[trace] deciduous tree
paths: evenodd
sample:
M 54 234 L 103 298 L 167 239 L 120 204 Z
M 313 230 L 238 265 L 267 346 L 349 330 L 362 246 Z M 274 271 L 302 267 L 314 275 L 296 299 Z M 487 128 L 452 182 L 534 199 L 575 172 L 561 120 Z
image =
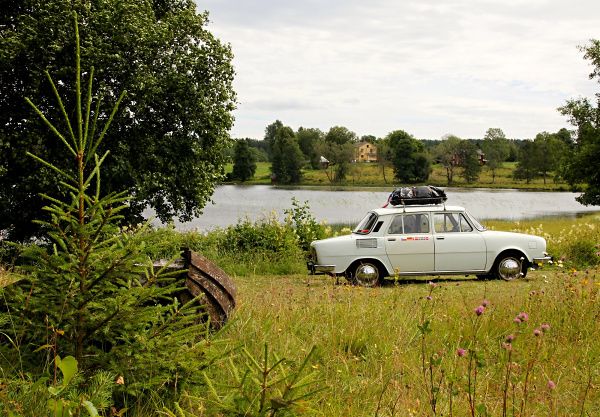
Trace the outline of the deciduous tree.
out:
M 482 145 L 482 149 L 485 154 L 486 161 L 486 167 L 492 172 L 492 183 L 495 183 L 496 170 L 501 167 L 503 162 L 509 157 L 510 150 L 508 141 L 503 131 L 498 128 L 491 128 L 486 131 Z
M 586 98 L 569 100 L 559 111 L 564 115 L 569 117 L 569 121 L 576 127 L 575 145 L 572 155 L 564 162 L 564 175 L 567 181 L 572 185 L 583 182 L 587 184 L 585 191 L 577 200 L 585 205 L 600 205 L 600 170 L 597 165 L 600 160 L 600 93 L 596 93 L 594 102 Z M 581 47 L 585 59 L 590 60 L 594 68 L 588 77 L 597 80 L 600 84 L 600 40 L 592 39 L 588 45 Z
M 104 191 L 126 190 L 134 196 L 127 213 L 129 221 L 137 220 L 148 205 L 153 206 L 160 220 L 170 220 L 174 214 L 187 221 L 199 213 L 211 196 L 216 182 L 224 175 L 225 150 L 230 144 L 228 132 L 232 125 L 235 100 L 232 84 L 234 74 L 231 49 L 207 31 L 208 15 L 197 11 L 193 0 L 142 1 L 134 0 L 90 1 L 86 0 L 24 0 L 4 2 L 0 12 L 0 165 L 4 168 L 0 173 L 0 230 L 8 230 L 13 239 L 23 239 L 39 233 L 38 225 L 31 223 L 43 205 L 40 193 L 59 195 L 59 190 L 47 168 L 33 167 L 25 154 L 26 150 L 45 155 L 50 162 L 62 167 L 68 163 L 60 159 L 60 151 L 43 125 L 25 104 L 24 97 L 35 97 L 41 109 L 52 118 L 62 113 L 52 99 L 52 91 L 44 76 L 45 69 L 55 76 L 58 90 L 67 100 L 65 108 L 74 108 L 72 53 L 74 47 L 69 16 L 76 10 L 81 18 L 81 59 L 83 68 L 95 67 L 99 96 L 111 102 L 120 91 L 128 92 L 122 106 L 125 117 L 118 118 L 98 150 L 111 149 L 111 155 L 104 167 Z M 99 113 L 99 121 L 107 120 L 108 114 Z
M 430 173 L 430 162 L 425 153 L 423 144 L 411 135 L 402 130 L 397 130 L 388 134 L 386 138 L 391 151 L 391 161 L 394 168 L 394 177 L 401 183 L 417 183 L 426 181 Z
M 283 184 L 295 184 L 299 183 L 302 177 L 301 169 L 304 162 L 304 156 L 299 146 L 292 129 L 287 126 L 282 126 L 277 129 L 274 136 L 274 140 L 272 148 L 272 164 L 271 169 L 277 182 Z

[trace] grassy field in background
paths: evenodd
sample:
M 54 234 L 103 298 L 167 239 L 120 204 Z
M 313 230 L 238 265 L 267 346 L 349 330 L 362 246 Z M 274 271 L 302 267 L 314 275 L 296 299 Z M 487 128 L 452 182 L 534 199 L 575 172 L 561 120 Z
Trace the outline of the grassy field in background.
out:
M 300 185 L 339 186 L 369 186 L 392 187 L 396 184 L 392 167 L 386 167 L 385 174 L 387 184 L 384 180 L 381 165 L 374 163 L 353 163 L 346 180 L 339 184 L 331 184 L 324 170 L 303 170 L 303 178 Z M 568 190 L 568 185 L 563 182 L 554 182 L 552 177 L 548 177 L 545 185 L 541 177 L 532 180 L 529 184 L 525 181 L 512 179 L 516 163 L 506 162 L 502 167 L 496 170 L 496 177 L 493 183 L 491 171 L 485 167 L 482 169 L 479 181 L 468 185 L 460 175 L 461 169 L 456 169 L 452 186 L 480 188 L 511 188 L 557 190 Z M 257 170 L 253 179 L 246 183 L 250 184 L 271 184 L 270 162 L 258 162 Z M 447 186 L 446 171 L 441 165 L 435 164 L 427 184 L 441 186 Z M 226 172 L 231 172 L 233 167 L 230 163 L 226 168 Z

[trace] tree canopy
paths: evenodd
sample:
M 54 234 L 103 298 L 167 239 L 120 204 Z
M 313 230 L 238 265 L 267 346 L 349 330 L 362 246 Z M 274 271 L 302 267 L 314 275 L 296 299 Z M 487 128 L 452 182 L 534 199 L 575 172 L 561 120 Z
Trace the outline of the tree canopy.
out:
M 257 167 L 255 154 L 253 153 L 247 140 L 243 139 L 241 140 L 237 140 L 235 145 L 233 161 L 233 170 L 231 176 L 234 179 L 244 182 L 250 179 L 254 176 Z
M 208 14 L 196 12 L 196 4 L 191 0 L 142 1 L 134 0 L 108 0 L 101 2 L 82 0 L 26 0 L 5 2 L 0 12 L 0 131 L 0 182 L 0 230 L 8 230 L 13 239 L 22 239 L 39 233 L 32 221 L 43 205 L 40 193 L 55 195 L 60 193 L 47 168 L 33 167 L 24 152 L 31 151 L 62 167 L 58 147 L 43 124 L 25 104 L 24 97 L 35 98 L 41 110 L 52 117 L 60 114 L 60 109 L 54 104 L 51 86 L 45 75 L 46 70 L 52 75 L 61 96 L 68 97 L 64 108 L 73 108 L 74 42 L 69 18 L 74 10 L 80 15 L 81 59 L 83 68 L 96 67 L 95 77 L 99 92 L 98 97 L 113 103 L 118 92 L 127 91 L 122 110 L 98 151 L 109 149 L 112 153 L 104 168 L 104 191 L 126 190 L 134 196 L 127 215 L 130 221 L 137 220 L 147 205 L 153 206 L 160 220 L 165 221 L 176 215 L 184 221 L 198 215 L 213 193 L 215 183 L 224 176 L 225 150 L 230 144 L 229 131 L 233 122 L 232 111 L 235 106 L 235 94 L 232 88 L 233 74 L 231 49 L 207 31 Z M 100 112 L 99 121 L 106 120 L 108 115 Z
M 600 205 L 600 169 L 598 169 L 598 161 L 600 161 L 600 92 L 595 95 L 595 103 L 586 98 L 574 99 L 570 100 L 558 110 L 564 115 L 568 116 L 570 121 L 576 128 L 576 134 L 573 152 L 564 162 L 564 176 L 569 183 L 574 185 L 580 182 L 587 182 L 587 188 L 577 200 L 585 205 Z M 596 79 L 600 84 L 600 40 L 592 39 L 589 44 L 581 48 L 585 58 L 592 62 L 593 70 L 589 75 L 590 79 Z
M 427 181 L 430 173 L 430 162 L 425 153 L 423 144 L 411 135 L 404 131 L 400 130 L 396 130 L 387 135 L 386 140 L 390 150 L 391 156 L 391 161 L 393 165 L 395 178 L 402 183 L 417 183 Z

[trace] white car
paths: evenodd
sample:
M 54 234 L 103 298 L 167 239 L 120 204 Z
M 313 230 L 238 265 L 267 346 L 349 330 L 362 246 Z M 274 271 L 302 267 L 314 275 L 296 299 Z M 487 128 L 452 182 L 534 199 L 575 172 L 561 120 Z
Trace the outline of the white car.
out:
M 353 283 L 365 286 L 377 286 L 386 276 L 447 275 L 465 275 L 473 274 L 479 277 L 494 277 L 510 280 L 526 276 L 529 266 L 536 266 L 552 259 L 546 252 L 546 242 L 544 238 L 525 234 L 487 230 L 462 207 L 441 205 L 407 206 L 375 209 L 369 212 L 350 235 L 318 240 L 311 243 L 311 260 L 306 264 L 311 273 L 325 273 L 331 275 L 344 275 Z

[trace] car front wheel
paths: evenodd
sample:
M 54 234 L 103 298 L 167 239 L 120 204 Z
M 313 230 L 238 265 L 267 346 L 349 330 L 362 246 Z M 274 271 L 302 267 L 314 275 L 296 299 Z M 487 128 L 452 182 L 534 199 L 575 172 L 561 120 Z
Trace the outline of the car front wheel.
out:
M 382 278 L 382 274 L 380 269 L 378 265 L 372 262 L 368 261 L 364 261 L 355 265 L 351 272 L 351 282 L 357 285 L 365 287 L 374 287 L 379 285 Z
M 527 272 L 527 261 L 521 254 L 514 252 L 509 252 L 498 257 L 493 270 L 497 278 L 510 281 L 526 276 Z

